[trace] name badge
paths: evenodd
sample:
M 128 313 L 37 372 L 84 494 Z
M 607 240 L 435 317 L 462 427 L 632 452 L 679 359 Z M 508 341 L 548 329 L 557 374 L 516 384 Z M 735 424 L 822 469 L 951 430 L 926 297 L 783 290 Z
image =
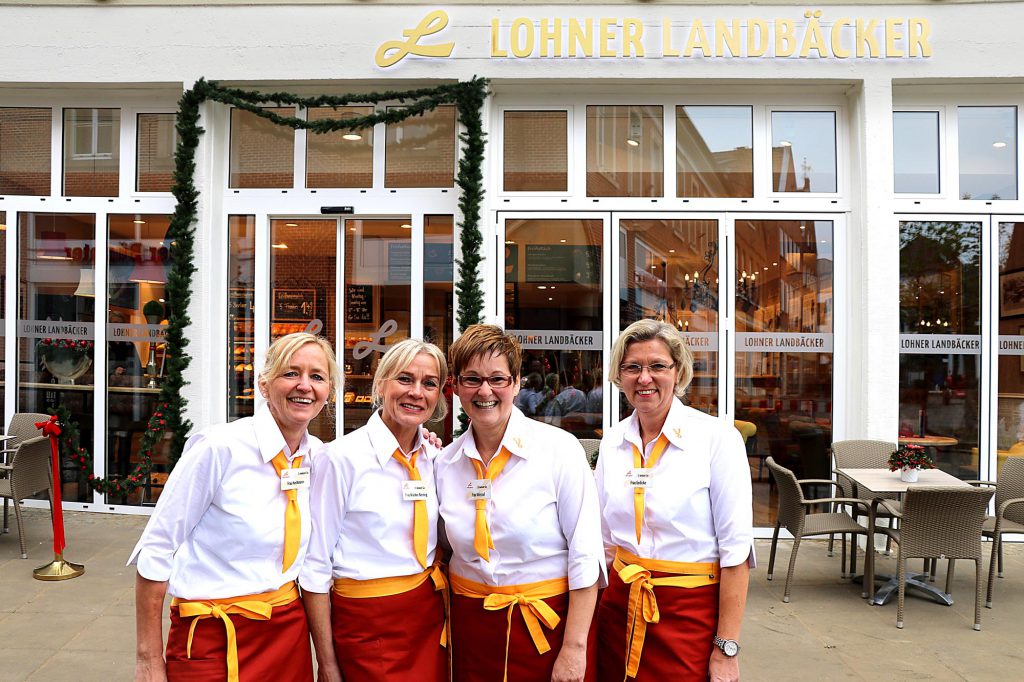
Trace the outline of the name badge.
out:
M 404 501 L 416 501 L 428 499 L 428 490 L 426 481 L 418 481 L 408 480 L 402 482 L 402 495 Z
M 281 483 L 281 490 L 284 491 L 296 489 L 305 489 L 310 487 L 310 467 L 299 467 L 295 468 L 282 469 L 280 477 Z
M 469 500 L 487 500 L 491 499 L 491 487 L 492 481 L 489 479 L 477 479 L 469 482 L 466 487 Z
M 625 484 L 627 488 L 647 488 L 650 484 L 651 480 L 652 470 L 647 468 L 633 468 L 628 470 L 625 479 Z

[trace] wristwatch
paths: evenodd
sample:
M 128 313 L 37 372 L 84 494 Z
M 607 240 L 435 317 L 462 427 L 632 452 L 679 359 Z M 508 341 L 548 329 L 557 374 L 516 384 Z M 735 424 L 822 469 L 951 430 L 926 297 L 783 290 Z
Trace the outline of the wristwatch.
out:
M 737 641 L 728 639 L 722 639 L 716 635 L 713 639 L 713 643 L 721 650 L 724 655 L 731 658 L 738 655 L 740 647 Z

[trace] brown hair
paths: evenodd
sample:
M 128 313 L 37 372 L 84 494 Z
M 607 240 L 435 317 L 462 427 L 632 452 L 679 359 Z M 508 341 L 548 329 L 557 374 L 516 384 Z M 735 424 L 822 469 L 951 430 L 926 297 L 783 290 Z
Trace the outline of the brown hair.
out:
M 470 326 L 449 348 L 449 370 L 453 377 L 458 377 L 461 372 L 474 358 L 491 356 L 497 354 L 505 358 L 508 364 L 510 372 L 514 379 L 519 380 L 522 358 L 522 350 L 517 340 L 496 325 L 476 324 Z

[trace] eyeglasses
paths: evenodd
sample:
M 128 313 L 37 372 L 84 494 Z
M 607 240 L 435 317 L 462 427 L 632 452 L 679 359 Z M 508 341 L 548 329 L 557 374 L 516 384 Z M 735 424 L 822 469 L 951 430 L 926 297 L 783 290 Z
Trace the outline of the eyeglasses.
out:
M 652 363 L 648 365 L 642 365 L 634 363 L 622 364 L 619 368 L 621 373 L 626 376 L 635 377 L 639 376 L 646 367 L 648 371 L 651 376 L 662 375 L 668 372 L 672 369 L 676 367 L 676 364 Z
M 466 388 L 480 388 L 485 381 L 491 388 L 504 388 L 509 386 L 514 382 L 514 377 L 509 375 L 494 375 L 486 377 L 472 376 L 463 376 L 461 375 L 457 377 L 458 384 Z

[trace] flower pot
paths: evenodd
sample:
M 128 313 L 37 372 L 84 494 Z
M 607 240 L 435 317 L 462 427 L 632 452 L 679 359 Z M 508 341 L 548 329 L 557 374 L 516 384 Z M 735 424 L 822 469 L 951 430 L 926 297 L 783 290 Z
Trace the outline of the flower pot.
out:
M 901 470 L 900 475 L 901 481 L 909 483 L 917 483 L 920 469 L 910 467 L 906 467 Z
M 59 384 L 73 384 L 74 380 L 85 374 L 92 364 L 92 356 L 77 350 L 62 348 L 52 348 L 43 359 L 43 363 L 46 369 L 57 379 Z

